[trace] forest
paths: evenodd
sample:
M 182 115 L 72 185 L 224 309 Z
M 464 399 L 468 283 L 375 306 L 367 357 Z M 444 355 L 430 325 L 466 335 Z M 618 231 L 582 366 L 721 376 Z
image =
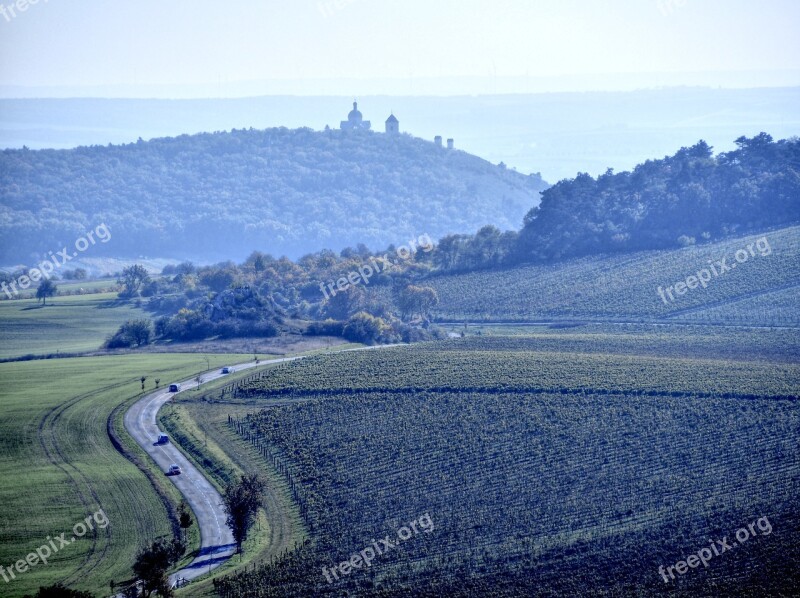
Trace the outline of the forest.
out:
M 119 145 L 82 147 L 71 150 L 7 150 L 0 152 L 0 235 L 9 241 L 2 245 L 0 265 L 31 264 L 75 240 L 102 221 L 113 231 L 113 242 L 92 248 L 90 257 L 195 259 L 206 263 L 226 259 L 242 259 L 253 249 L 293 257 L 324 248 L 340 249 L 360 243 L 379 248 L 425 233 L 437 238 L 453 232 L 476 230 L 484 224 L 516 229 L 547 184 L 538 175 L 526 176 L 458 150 L 448 150 L 407 134 L 391 136 L 375 132 L 273 128 L 197 134 Z

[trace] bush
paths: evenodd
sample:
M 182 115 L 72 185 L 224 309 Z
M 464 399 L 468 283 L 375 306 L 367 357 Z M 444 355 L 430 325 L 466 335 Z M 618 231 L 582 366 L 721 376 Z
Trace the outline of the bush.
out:
M 144 346 L 150 343 L 152 335 L 151 324 L 149 320 L 143 319 L 138 320 L 130 320 L 123 324 L 117 332 L 112 337 L 107 340 L 105 345 L 107 349 L 125 348 L 129 348 L 137 346 Z
M 156 320 L 156 333 L 163 338 L 186 341 L 204 340 L 211 337 L 231 338 L 276 337 L 280 332 L 276 322 L 264 320 L 260 321 L 246 320 L 239 318 L 229 318 L 216 322 L 211 321 L 197 311 L 182 309 L 172 318 L 165 316 Z
M 65 270 L 63 273 L 63 280 L 85 280 L 87 277 L 87 271 L 82 268 L 77 268 L 73 270 Z
M 279 329 L 273 322 L 255 322 L 247 320 L 226 320 L 215 325 L 214 329 L 217 335 L 224 338 L 270 337 L 276 337 L 279 333 Z
M 448 338 L 447 332 L 439 327 L 431 326 L 427 328 L 423 328 L 402 323 L 399 323 L 394 326 L 396 332 L 404 343 L 412 343 L 436 340 L 443 340 Z
M 66 587 L 63 584 L 59 583 L 52 586 L 46 587 L 40 587 L 34 598 L 94 598 L 94 595 L 88 592 L 74 590 Z
M 390 342 L 394 335 L 391 334 L 391 327 L 381 318 L 375 317 L 365 312 L 359 312 L 350 318 L 344 326 L 343 334 L 344 338 L 353 342 L 358 342 L 371 345 L 381 342 Z
M 306 333 L 309 336 L 334 336 L 341 337 L 344 333 L 344 322 L 331 319 L 319 322 L 312 322 L 308 327 Z

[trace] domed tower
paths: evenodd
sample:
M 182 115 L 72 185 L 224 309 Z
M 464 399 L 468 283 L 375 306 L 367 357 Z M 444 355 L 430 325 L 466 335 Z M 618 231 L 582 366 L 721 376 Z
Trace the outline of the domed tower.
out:
M 389 134 L 395 135 L 399 134 L 399 120 L 395 117 L 393 112 L 386 121 L 385 125 L 386 129 L 386 133 Z
M 353 110 L 348 115 L 348 120 L 340 122 L 340 129 L 345 130 L 365 129 L 367 130 L 371 128 L 371 124 L 370 121 L 364 121 L 362 113 L 358 109 L 358 105 L 357 101 L 353 101 Z
M 348 115 L 348 120 L 351 125 L 355 128 L 359 127 L 363 121 L 363 117 L 362 113 L 358 109 L 358 105 L 357 101 L 353 101 L 353 109 Z

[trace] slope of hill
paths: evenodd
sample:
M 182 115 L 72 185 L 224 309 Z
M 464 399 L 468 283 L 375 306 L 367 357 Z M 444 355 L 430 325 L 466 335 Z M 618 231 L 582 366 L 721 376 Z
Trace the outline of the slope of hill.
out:
M 400 245 L 425 233 L 435 238 L 449 233 L 476 230 L 489 222 L 503 228 L 518 228 L 525 213 L 538 201 L 538 192 L 546 187 L 539 176 L 524 176 L 460 151 L 450 151 L 409 135 L 391 136 L 369 132 L 253 129 L 159 139 L 120 146 L 86 147 L 70 150 L 6 150 L 0 154 L 0 263 L 31 260 L 74 243 L 76 239 L 102 222 L 113 231 L 113 241 L 90 248 L 91 255 L 183 257 L 199 260 L 242 258 L 254 248 L 280 255 L 296 256 L 325 247 L 335 250 L 361 243 L 374 247 Z
M 212 400 L 226 402 L 220 415 L 238 409 L 233 428 L 262 451 L 266 472 L 278 468 L 287 475 L 315 541 L 286 558 L 218 583 L 220 596 L 577 596 L 591 588 L 591 595 L 783 595 L 797 584 L 797 486 L 800 458 L 795 448 L 798 432 L 798 364 L 754 361 L 758 346 L 771 341 L 763 331 L 742 331 L 721 342 L 742 347 L 740 358 L 722 359 L 712 349 L 701 359 L 660 354 L 656 346 L 639 355 L 635 336 L 572 351 L 556 339 L 546 348 L 537 337 L 470 338 L 421 345 L 313 358 L 274 369 Z M 734 538 L 742 547 L 686 574 L 664 579 L 658 568 L 673 565 L 718 538 Z M 348 568 L 335 577 L 324 573 L 384 536 L 401 545 L 376 556 L 369 567 Z M 404 533 L 412 521 L 425 526 L 416 533 Z M 690 345 L 704 343 L 705 331 L 697 331 Z
M 501 270 L 432 277 L 424 282 L 437 290 L 440 302 L 434 313 L 438 320 L 501 321 L 525 321 L 571 319 L 607 320 L 665 320 L 685 322 L 767 325 L 797 325 L 800 320 L 800 227 L 789 227 L 751 236 L 732 238 L 721 242 L 673 250 L 640 252 L 579 258 L 547 265 L 531 265 Z M 711 276 L 704 286 L 697 275 Z M 694 288 L 675 289 L 678 283 L 688 284 Z M 730 269 L 723 272 L 721 261 Z

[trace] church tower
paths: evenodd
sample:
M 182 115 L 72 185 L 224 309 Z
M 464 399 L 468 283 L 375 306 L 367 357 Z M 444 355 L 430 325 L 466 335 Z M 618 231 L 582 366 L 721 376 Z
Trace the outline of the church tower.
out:
M 400 133 L 399 126 L 399 122 L 397 118 L 392 113 L 388 119 L 386 120 L 385 127 L 386 134 L 396 135 Z

